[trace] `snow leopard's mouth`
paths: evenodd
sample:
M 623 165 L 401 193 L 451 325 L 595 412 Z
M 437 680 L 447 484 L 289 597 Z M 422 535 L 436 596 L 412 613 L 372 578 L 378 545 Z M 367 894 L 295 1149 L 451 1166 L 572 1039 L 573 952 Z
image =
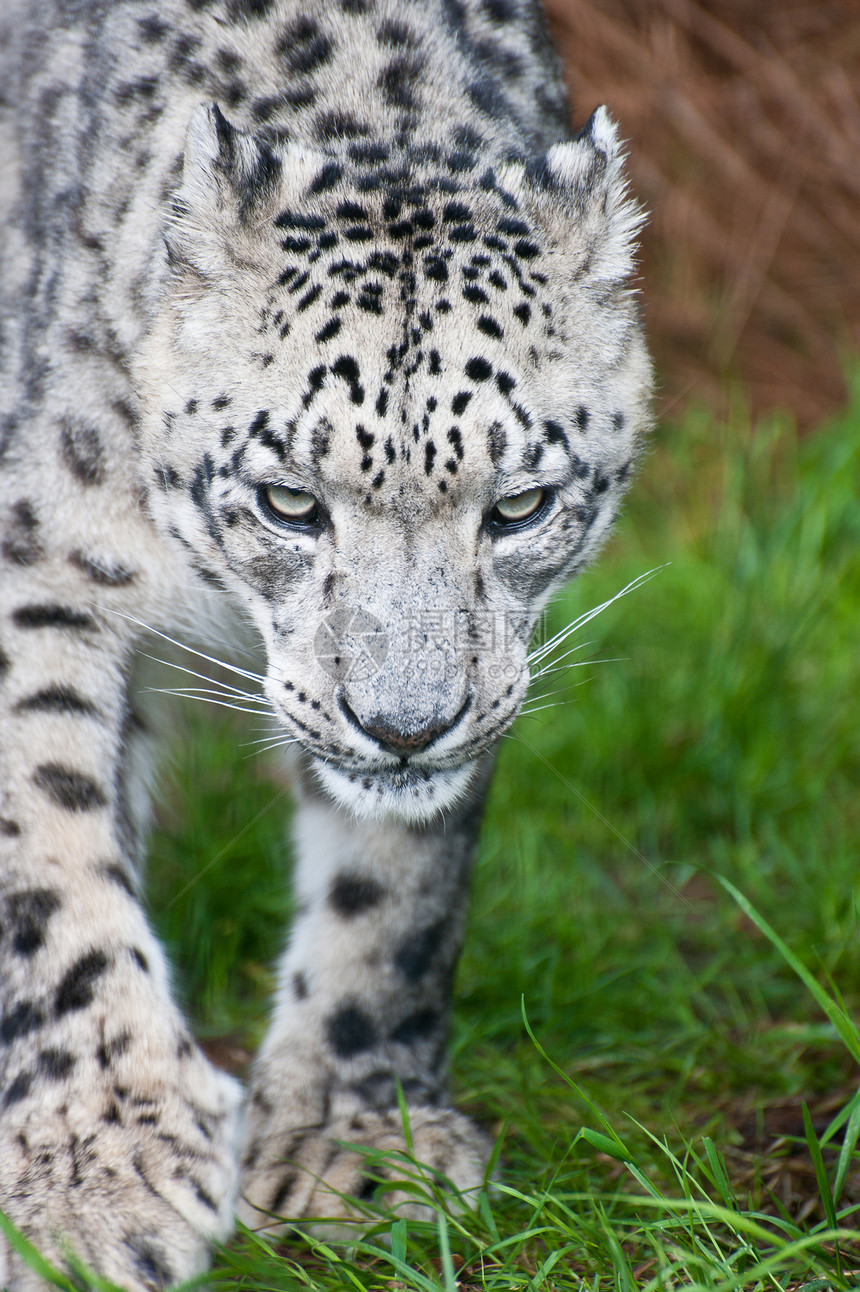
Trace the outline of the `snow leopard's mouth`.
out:
M 421 767 L 405 761 L 390 767 L 359 770 L 342 767 L 330 761 L 315 759 L 313 765 L 317 778 L 329 795 L 358 818 L 392 818 L 415 824 L 428 821 L 455 805 L 466 794 L 476 775 L 479 763 L 474 759 L 453 767 Z

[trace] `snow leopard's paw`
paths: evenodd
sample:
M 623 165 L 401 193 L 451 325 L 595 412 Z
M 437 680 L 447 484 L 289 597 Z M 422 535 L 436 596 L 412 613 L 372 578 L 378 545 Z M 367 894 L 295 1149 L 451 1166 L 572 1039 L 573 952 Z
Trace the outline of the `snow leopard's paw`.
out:
M 153 1065 L 136 1077 L 133 1063 L 84 1074 L 72 1081 L 63 1069 L 68 1056 L 45 1051 L 40 1057 L 43 1073 L 54 1072 L 51 1086 L 32 1081 L 32 1095 L 25 1090 L 28 1074 L 21 1074 L 7 1087 L 0 1148 L 0 1208 L 46 1257 L 63 1268 L 69 1255 L 131 1292 L 152 1292 L 199 1273 L 207 1267 L 211 1242 L 226 1237 L 232 1227 L 236 1187 L 235 1149 L 239 1089 L 232 1079 L 214 1070 L 196 1048 L 185 1042 L 183 1054 L 174 1063 Z M 25 1261 L 0 1238 L 0 1285 L 12 1292 L 34 1292 L 47 1286 Z
M 322 1126 L 277 1130 L 274 1123 L 258 1134 L 245 1155 L 239 1217 L 252 1228 L 276 1229 L 281 1221 L 328 1217 L 334 1223 L 322 1228 L 329 1236 L 355 1232 L 355 1222 L 363 1216 L 359 1202 L 375 1196 L 403 1217 L 422 1218 L 430 1214 L 429 1206 L 397 1182 L 421 1183 L 445 1186 L 449 1180 L 468 1203 L 482 1185 L 491 1145 L 487 1137 L 462 1114 L 447 1108 L 415 1107 L 408 1110 L 411 1148 L 407 1148 L 401 1111 L 365 1112 Z M 377 1182 L 391 1180 L 390 1191 Z

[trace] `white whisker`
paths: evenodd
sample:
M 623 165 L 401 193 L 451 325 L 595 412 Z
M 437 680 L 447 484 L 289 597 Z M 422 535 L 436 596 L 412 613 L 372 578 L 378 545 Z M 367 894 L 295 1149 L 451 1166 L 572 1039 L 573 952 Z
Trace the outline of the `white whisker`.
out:
M 286 739 L 276 741 L 260 749 L 252 750 L 243 757 L 249 758 L 275 751 L 286 747 L 295 743 L 299 743 L 296 738 L 284 738 Z
M 144 657 L 162 665 L 186 673 L 222 690 L 225 695 L 232 695 L 236 698 L 255 700 L 259 699 L 261 703 L 266 702 L 264 697 L 256 693 L 248 692 L 205 674 L 200 673 L 181 664 L 152 655 L 146 652 L 140 652 Z
M 260 716 L 260 711 L 236 704 L 223 699 L 210 698 L 204 695 L 191 692 L 182 693 L 158 688 L 146 688 L 151 693 L 170 695 L 178 695 L 182 698 L 199 700 L 202 702 L 229 709 L 254 716 Z
M 530 717 L 543 710 L 559 707 L 572 702 L 572 700 L 557 700 L 552 703 L 522 710 L 518 716 L 521 717 Z
M 641 586 L 666 566 L 657 567 L 638 576 L 615 594 L 597 606 L 579 616 L 557 633 L 550 640 L 527 656 L 529 665 L 538 663 L 564 642 L 568 637 L 622 597 Z
M 579 643 L 568 650 L 564 656 L 558 658 L 565 658 L 571 654 L 577 653 L 589 647 L 595 643 L 590 640 L 588 641 Z M 540 676 L 540 671 L 533 676 Z
M 133 616 L 115 610 L 111 612 L 116 614 L 177 647 L 238 675 L 262 684 L 266 679 L 261 675 L 245 670 L 203 652 L 161 631 L 154 628 Z
M 584 667 L 594 664 L 599 664 L 615 662 L 625 662 L 625 657 L 614 657 L 598 659 L 588 659 L 566 663 L 562 662 L 566 656 L 562 656 L 561 661 L 551 663 L 534 674 L 532 678 L 532 684 L 554 673 L 570 669 Z
M 203 697 L 210 696 L 235 699 L 262 704 L 267 703 L 264 698 L 259 698 L 250 694 L 235 693 L 220 690 L 201 687 L 180 687 L 178 688 L 147 688 L 152 691 L 157 691 L 162 694 L 170 695 Z
M 591 679 L 587 678 L 575 683 L 572 682 L 564 686 L 552 691 L 537 694 L 531 698 L 535 701 L 542 700 L 547 700 L 557 695 L 563 694 L 584 684 Z M 529 712 L 529 709 L 522 709 L 519 713 Z

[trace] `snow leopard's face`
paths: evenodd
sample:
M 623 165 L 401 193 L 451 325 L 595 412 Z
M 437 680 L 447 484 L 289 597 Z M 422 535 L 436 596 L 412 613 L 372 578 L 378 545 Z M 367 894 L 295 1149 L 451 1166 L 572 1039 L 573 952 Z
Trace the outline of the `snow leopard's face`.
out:
M 599 114 L 584 139 L 553 148 L 539 168 L 520 165 L 442 185 L 419 159 L 397 174 L 381 158 L 349 168 L 296 146 L 274 155 L 209 112 L 194 119 L 173 229 L 168 304 L 155 322 L 140 375 L 145 451 L 152 463 L 151 508 L 160 526 L 186 546 L 203 578 L 225 584 L 248 603 L 269 652 L 268 696 L 285 728 L 302 742 L 328 792 L 355 811 L 427 820 L 464 792 L 485 753 L 513 719 L 526 693 L 528 640 L 536 617 L 559 582 L 590 560 L 615 517 L 648 414 L 649 368 L 628 283 L 635 212 L 625 203 L 612 126 Z

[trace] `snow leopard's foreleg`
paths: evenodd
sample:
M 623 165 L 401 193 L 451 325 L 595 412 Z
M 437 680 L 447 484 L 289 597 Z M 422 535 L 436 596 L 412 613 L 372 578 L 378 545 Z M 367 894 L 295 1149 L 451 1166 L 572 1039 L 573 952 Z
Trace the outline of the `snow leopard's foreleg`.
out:
M 272 1217 L 345 1217 L 351 1206 L 341 1195 L 367 1196 L 375 1186 L 361 1153 L 340 1146 L 338 1141 L 383 1150 L 404 1149 L 403 1119 L 398 1104 L 398 1081 L 407 1102 L 415 1158 L 451 1179 L 463 1191 L 481 1185 L 489 1149 L 485 1136 L 446 1104 L 446 1050 L 451 987 L 465 927 L 469 877 L 483 794 L 429 826 L 415 827 L 377 821 L 357 822 L 307 787 L 297 813 L 296 923 L 281 968 L 274 1018 L 253 1072 L 239 1212 L 250 1225 L 266 1225 Z
M 206 1267 L 210 1242 L 231 1228 L 235 1194 L 234 1140 L 237 1087 L 211 1067 L 194 1043 L 170 997 L 165 961 L 137 900 L 137 837 L 140 825 L 134 785 L 135 724 L 127 692 L 127 665 L 133 646 L 130 622 L 111 610 L 130 610 L 135 584 L 146 579 L 117 536 L 112 547 L 78 538 L 73 548 L 51 555 L 62 533 L 61 520 L 37 499 L 20 497 L 2 517 L 3 560 L 0 564 L 0 1020 L 0 1208 L 46 1253 L 62 1263 L 66 1249 L 133 1292 L 165 1286 Z M 0 1239 L 0 1285 L 20 1291 L 44 1285 Z

